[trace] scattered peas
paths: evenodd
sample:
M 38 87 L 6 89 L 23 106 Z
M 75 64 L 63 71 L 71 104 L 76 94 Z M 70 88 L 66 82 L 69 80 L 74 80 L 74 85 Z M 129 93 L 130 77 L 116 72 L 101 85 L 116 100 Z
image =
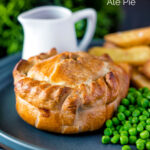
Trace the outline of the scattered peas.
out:
M 106 127 L 110 128 L 114 125 L 113 124 L 112 120 L 107 120 L 106 123 Z
M 146 125 L 145 129 L 146 127 L 146 130 L 150 132 L 150 125 Z
M 136 89 L 131 87 L 130 87 L 128 91 L 131 92 L 136 92 Z
M 117 117 L 113 117 L 112 120 L 113 124 L 115 125 L 119 125 L 120 122 Z
M 133 112 L 135 108 L 134 105 L 129 105 L 129 111 Z
M 121 145 L 125 145 L 128 144 L 128 137 L 124 135 L 120 136 L 120 143 Z
M 101 139 L 103 144 L 107 144 L 111 142 L 112 144 L 116 144 L 120 142 L 122 146 L 122 150 L 131 150 L 131 148 L 128 144 L 136 145 L 137 150 L 150 150 L 150 90 L 147 88 L 142 88 L 138 90 L 134 88 L 129 88 L 129 90 L 128 94 L 126 98 L 122 99 L 121 104 L 118 108 L 117 111 L 112 119 L 107 120 L 105 124 L 107 126 L 104 130 L 104 134 Z
M 112 134 L 112 130 L 110 128 L 106 128 L 104 131 L 104 135 L 111 136 Z
M 144 129 L 144 128 L 142 124 L 138 124 L 137 129 L 138 132 L 142 132 Z
M 131 150 L 130 146 L 128 145 L 124 145 L 122 148 L 122 150 Z
M 111 143 L 115 144 L 119 142 L 120 136 L 118 135 L 114 135 L 111 139 Z
M 148 111 L 144 110 L 142 114 L 146 116 L 147 117 L 149 117 L 150 116 Z
M 121 104 L 118 108 L 118 112 L 124 112 L 126 109 L 126 107 L 122 105 Z
M 117 131 L 119 131 L 121 127 L 121 125 L 118 125 L 116 128 Z
M 124 98 L 123 100 L 122 98 L 121 104 L 125 106 L 127 106 L 131 103 L 130 102 L 128 99 Z
M 149 150 L 150 150 L 150 142 L 147 142 L 146 145 L 146 149 Z
M 146 120 L 146 122 L 149 126 L 150 125 L 150 118 Z
M 124 110 L 126 111 L 124 113 L 126 117 L 129 117 L 131 114 L 132 113 L 128 110 Z
M 117 114 L 119 120 L 121 121 L 125 120 L 125 116 L 121 111 L 119 114 L 118 112 L 118 116 Z
M 147 99 L 143 98 L 141 101 L 141 106 L 145 108 L 147 108 L 149 104 L 149 101 Z
M 119 132 L 118 131 L 114 131 L 113 134 L 114 135 L 119 135 Z
M 138 133 L 137 132 L 136 128 L 133 128 L 133 127 L 129 129 L 129 134 L 134 136 Z
M 145 149 L 145 145 L 144 142 L 139 143 L 141 142 L 137 143 L 136 142 L 136 146 L 138 150 L 144 150 Z
M 123 126 L 125 131 L 127 131 L 132 127 L 131 123 L 127 123 L 129 124 L 125 123 L 124 126 Z
M 135 144 L 137 139 L 137 137 L 135 136 L 129 136 L 129 143 L 131 144 Z
M 102 136 L 102 143 L 104 144 L 108 144 L 110 141 L 110 137 L 105 135 L 106 136 Z
M 140 115 L 142 116 L 139 116 L 139 120 L 142 121 L 148 120 L 146 119 L 148 118 L 144 115 Z
M 138 123 L 139 120 L 138 117 L 133 117 L 132 119 L 132 123 Z
M 149 132 L 146 130 L 145 130 L 140 133 L 140 137 L 143 139 L 145 139 L 149 138 Z
M 136 109 L 136 110 L 133 111 L 132 116 L 134 117 L 138 117 L 140 115 L 140 111 Z
M 141 121 L 139 124 L 143 125 L 144 128 L 146 126 L 146 122 L 145 121 Z
M 123 135 L 128 136 L 128 132 L 126 131 L 121 131 L 120 135 Z

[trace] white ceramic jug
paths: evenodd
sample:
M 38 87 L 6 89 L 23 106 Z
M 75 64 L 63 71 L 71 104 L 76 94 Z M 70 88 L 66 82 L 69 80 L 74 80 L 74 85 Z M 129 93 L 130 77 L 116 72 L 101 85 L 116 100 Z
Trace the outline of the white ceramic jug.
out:
M 36 8 L 23 13 L 18 16 L 18 19 L 22 25 L 24 30 L 24 39 L 23 54 L 23 58 L 26 59 L 41 52 L 46 52 L 52 48 L 54 47 L 59 51 L 57 52 L 70 51 L 85 50 L 88 45 L 90 42 L 94 34 L 96 23 L 96 14 L 95 10 L 91 9 L 92 8 L 82 10 L 77 12 L 73 13 L 68 9 L 63 7 L 53 6 L 44 6 Z M 77 41 L 74 24 L 81 19 L 87 19 L 87 29 L 84 37 L 80 43 L 81 44 L 77 45 Z

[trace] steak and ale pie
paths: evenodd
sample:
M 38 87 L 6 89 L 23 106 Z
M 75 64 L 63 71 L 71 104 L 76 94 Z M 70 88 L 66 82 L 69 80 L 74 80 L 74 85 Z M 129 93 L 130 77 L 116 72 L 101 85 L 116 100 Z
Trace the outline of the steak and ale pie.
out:
M 91 55 L 85 52 L 66 52 L 59 54 L 55 51 L 57 50 L 53 49 L 47 53 L 43 53 L 39 55 L 32 57 L 27 60 L 20 60 L 15 67 L 13 72 L 15 89 L 16 99 L 16 108 L 18 113 L 22 119 L 31 125 L 39 129 L 54 132 L 65 134 L 77 133 L 81 132 L 92 131 L 101 128 L 107 119 L 111 118 L 113 114 L 120 102 L 122 98 L 126 96 L 128 90 L 130 77 L 126 67 L 126 65 L 118 65 L 113 62 L 108 55 L 104 55 L 99 57 Z

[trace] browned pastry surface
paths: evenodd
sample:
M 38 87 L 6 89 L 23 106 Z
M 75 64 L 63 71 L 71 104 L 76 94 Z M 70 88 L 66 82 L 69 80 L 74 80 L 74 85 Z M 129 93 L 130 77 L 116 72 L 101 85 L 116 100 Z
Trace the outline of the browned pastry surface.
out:
M 100 57 L 92 56 L 87 53 L 83 52 L 66 52 L 59 54 L 55 54 L 57 53 L 55 49 L 53 49 L 47 53 L 44 53 L 26 60 L 21 60 L 15 67 L 13 72 L 15 89 L 16 99 L 16 108 L 18 113 L 25 121 L 39 129 L 60 133 L 66 134 L 83 132 L 95 130 L 101 128 L 105 121 L 111 117 L 119 104 L 121 99 L 126 96 L 128 90 L 129 84 L 129 76 L 125 69 L 122 69 L 118 64 L 114 64 L 107 54 Z

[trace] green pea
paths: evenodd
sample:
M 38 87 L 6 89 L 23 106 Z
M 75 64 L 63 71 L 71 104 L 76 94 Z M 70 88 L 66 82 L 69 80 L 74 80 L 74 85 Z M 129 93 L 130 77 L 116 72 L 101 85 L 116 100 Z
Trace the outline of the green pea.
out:
M 137 139 L 137 137 L 135 136 L 129 136 L 129 140 L 130 144 L 135 144 Z
M 136 89 L 131 87 L 130 87 L 128 91 L 131 92 L 136 92 Z
M 131 115 L 128 119 L 128 120 L 132 122 L 132 117 Z
M 134 97 L 132 93 L 129 93 L 127 96 L 127 100 L 128 98 L 131 102 L 133 99 L 133 102 L 135 98 Z
M 102 136 L 102 143 L 104 144 L 108 144 L 110 141 L 110 137 L 105 135 L 106 136 Z
M 143 93 L 145 93 L 149 92 L 149 89 L 146 87 L 145 86 L 142 90 Z
M 147 117 L 149 117 L 149 112 L 145 110 L 144 110 L 142 114 Z
M 129 117 L 131 114 L 132 113 L 128 110 L 124 110 L 126 111 L 124 113 L 126 117 Z
M 149 150 L 150 150 L 150 142 L 147 142 L 146 145 L 146 149 Z
M 131 124 L 131 121 L 127 120 L 126 122 L 125 120 L 125 124 Z
M 119 131 L 120 134 L 122 131 L 125 131 L 123 126 L 122 125 Z
M 138 124 L 137 129 L 138 132 L 142 132 L 144 129 L 144 128 L 142 124 Z
M 150 125 L 146 125 L 146 130 L 150 132 Z
M 128 136 L 128 132 L 126 131 L 122 131 L 121 130 L 120 135 L 123 135 Z
M 138 117 L 140 115 L 140 111 L 136 109 L 135 109 L 132 114 L 133 117 Z
M 138 109 L 141 113 L 146 109 L 140 106 Z
M 139 150 L 144 150 L 145 148 L 145 143 L 143 142 L 138 142 L 140 143 L 136 143 L 136 148 Z
M 149 132 L 146 130 L 145 130 L 140 133 L 140 137 L 143 139 L 145 139 L 149 138 Z
M 125 120 L 125 115 L 121 112 L 117 114 L 118 119 L 121 121 Z
M 113 124 L 115 125 L 119 125 L 120 122 L 117 117 L 113 117 L 112 120 Z
M 133 128 L 133 127 L 129 129 L 129 134 L 134 136 L 138 133 L 137 132 L 136 128 Z
M 132 123 L 138 123 L 139 120 L 138 117 L 133 117 L 132 119 Z
M 143 88 L 139 88 L 138 92 L 139 91 L 141 93 L 143 93 Z
M 118 135 L 114 135 L 111 139 L 111 143 L 115 144 L 119 142 L 120 136 Z
M 129 111 L 133 112 L 135 110 L 135 106 L 133 105 L 129 105 Z
M 142 109 L 141 104 L 141 100 L 144 98 L 142 97 L 138 97 L 137 100 L 137 105 L 141 107 Z M 143 109 L 144 109 L 144 108 L 143 107 Z
M 114 125 L 113 124 L 112 120 L 107 120 L 106 123 L 106 127 L 110 128 Z
M 149 117 L 146 121 L 146 124 L 150 125 L 150 119 Z
M 133 127 L 136 128 L 137 126 L 136 122 L 135 124 L 134 122 Z
M 116 128 L 117 131 L 119 131 L 121 127 L 121 125 L 118 125 Z
M 122 148 L 122 150 L 131 150 L 131 147 L 128 145 L 124 145 Z
M 124 125 L 126 121 L 124 120 L 120 122 L 122 123 L 120 124 Z
M 124 130 L 127 131 L 133 126 L 129 123 L 125 123 L 124 126 Z
M 140 115 L 142 116 L 139 116 L 139 120 L 142 121 L 148 120 L 146 119 L 148 118 L 144 115 Z
M 130 104 L 129 100 L 127 98 L 123 98 L 125 99 L 122 99 L 121 104 L 127 106 Z
M 149 92 L 146 94 L 146 98 L 149 99 L 150 99 L 150 92 Z
M 145 143 L 145 140 L 141 139 L 140 137 L 136 142 L 137 143 Z
M 119 111 L 117 112 L 124 112 L 126 109 L 126 107 L 122 105 L 120 105 L 117 110 Z
M 143 108 L 147 108 L 149 105 L 149 101 L 147 99 L 143 98 L 141 101 L 141 105 Z
M 137 98 L 142 96 L 141 92 L 137 91 L 135 92 L 136 98 Z
M 146 139 L 146 142 L 150 142 L 150 139 Z
M 114 126 L 113 128 L 112 126 L 111 129 L 114 133 L 115 129 Z
M 112 130 L 110 128 L 106 128 L 104 131 L 104 135 L 111 136 L 112 134 Z
M 120 137 L 120 141 L 121 145 L 125 145 L 128 144 L 128 137 L 123 135 L 121 136 Z
M 149 108 L 147 110 L 150 114 L 150 108 Z
M 119 132 L 118 131 L 114 131 L 113 134 L 114 135 L 119 135 Z
M 146 126 L 146 122 L 145 121 L 141 121 L 139 124 L 143 125 L 144 128 Z

